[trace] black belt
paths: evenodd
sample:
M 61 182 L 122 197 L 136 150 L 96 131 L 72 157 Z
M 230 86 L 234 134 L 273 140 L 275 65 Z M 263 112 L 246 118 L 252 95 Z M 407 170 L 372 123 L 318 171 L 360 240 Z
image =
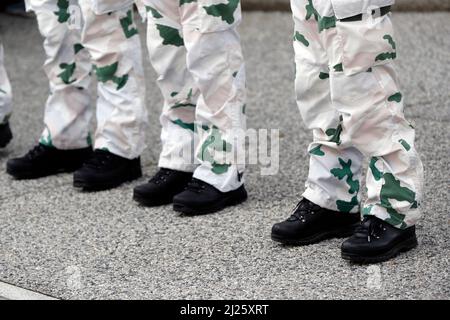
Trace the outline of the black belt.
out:
M 363 19 L 363 14 L 359 14 L 354 16 L 342 19 L 340 19 L 341 22 L 345 22 L 362 21 Z M 380 17 L 385 15 L 389 13 L 391 10 L 391 6 L 384 6 L 386 7 L 381 7 L 379 11 L 380 11 Z M 372 15 L 376 15 L 378 10 L 372 10 Z

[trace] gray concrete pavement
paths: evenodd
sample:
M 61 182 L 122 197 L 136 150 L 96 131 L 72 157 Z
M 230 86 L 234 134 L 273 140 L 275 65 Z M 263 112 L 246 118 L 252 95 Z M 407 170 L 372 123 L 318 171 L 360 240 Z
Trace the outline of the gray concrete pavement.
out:
M 450 101 L 449 91 L 450 57 L 450 13 L 395 15 L 401 60 L 398 66 L 407 102 L 407 115 L 417 126 L 417 143 L 426 168 L 426 200 L 424 204 L 424 218 L 418 226 L 420 247 L 391 261 L 371 267 L 352 265 L 340 259 L 339 240 L 332 240 L 316 245 L 300 248 L 282 247 L 272 242 L 269 237 L 271 224 L 285 218 L 296 203 L 302 191 L 308 163 L 305 150 L 312 136 L 304 128 L 294 102 L 293 77 L 292 23 L 288 13 L 250 13 L 245 15 L 242 32 L 248 67 L 249 102 L 248 106 L 249 126 L 255 128 L 278 128 L 282 131 L 280 172 L 277 176 L 261 177 L 256 166 L 249 167 L 247 182 L 250 199 L 243 205 L 214 215 L 190 218 L 177 216 L 168 206 L 154 209 L 144 209 L 136 206 L 131 199 L 132 187 L 145 179 L 108 192 L 82 193 L 72 189 L 70 174 L 33 181 L 13 181 L 0 170 L 0 280 L 62 299 L 154 298 L 311 299 L 347 298 L 352 299 L 450 299 L 449 249 Z M 48 92 L 45 76 L 41 68 L 44 58 L 41 42 L 34 21 L 0 15 L 1 36 L 5 45 L 7 66 L 15 92 L 15 112 L 12 123 L 15 134 L 14 143 L 0 154 L 0 167 L 4 167 L 7 158 L 22 154 L 35 143 L 42 128 L 43 106 Z M 147 62 L 148 107 L 151 114 L 151 127 L 148 133 L 149 148 L 142 157 L 148 174 L 155 171 L 160 146 L 158 116 L 162 100 L 154 80 L 154 73 Z

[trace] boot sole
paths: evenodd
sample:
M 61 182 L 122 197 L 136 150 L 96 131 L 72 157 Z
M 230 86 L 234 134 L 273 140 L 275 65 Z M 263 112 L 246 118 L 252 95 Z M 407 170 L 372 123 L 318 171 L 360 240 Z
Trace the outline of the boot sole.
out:
M 142 177 L 142 171 L 140 170 L 131 173 L 130 175 L 119 180 L 111 181 L 88 181 L 74 178 L 73 185 L 75 188 L 80 189 L 87 192 L 102 191 L 108 190 L 116 188 L 125 183 L 133 181 Z
M 212 206 L 207 208 L 194 208 L 187 206 L 183 204 L 175 203 L 173 205 L 173 209 L 174 211 L 182 213 L 186 215 L 201 215 L 214 213 L 225 209 L 229 207 L 235 206 L 245 202 L 248 198 L 247 192 L 244 190 L 239 192 L 236 196 L 231 195 L 223 199 Z
M 276 242 L 278 242 L 285 245 L 300 246 L 315 244 L 325 240 L 337 238 L 343 238 L 350 237 L 354 232 L 355 228 L 361 223 L 357 223 L 340 229 L 319 233 L 306 238 L 300 239 L 289 239 L 281 237 L 275 234 L 271 234 L 271 239 Z
M 418 246 L 418 242 L 416 238 L 408 239 L 398 244 L 391 249 L 385 253 L 375 256 L 364 256 L 356 254 L 345 252 L 341 252 L 341 255 L 344 260 L 347 260 L 355 263 L 364 264 L 380 263 L 381 262 L 387 261 L 395 257 L 402 252 L 406 252 L 415 248 Z
M 163 199 L 155 200 L 147 198 L 144 197 L 137 194 L 133 194 L 133 200 L 137 202 L 138 204 L 143 206 L 146 207 L 154 207 L 166 205 L 173 203 L 173 197 L 170 199 Z
M 75 168 L 60 168 L 58 169 L 45 171 L 35 172 L 27 171 L 29 172 L 15 172 L 7 168 L 6 172 L 15 179 L 18 180 L 32 180 L 46 177 L 65 173 L 72 173 L 81 168 L 81 165 Z

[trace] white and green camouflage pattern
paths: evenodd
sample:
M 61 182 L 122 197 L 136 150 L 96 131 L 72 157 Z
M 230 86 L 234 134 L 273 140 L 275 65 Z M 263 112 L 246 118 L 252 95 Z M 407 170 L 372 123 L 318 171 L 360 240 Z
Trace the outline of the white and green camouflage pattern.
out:
M 236 29 L 241 20 L 240 0 L 144 0 L 148 21 L 148 48 L 151 62 L 158 75 L 158 83 L 164 98 L 163 112 L 161 116 L 163 149 L 160 157 L 159 166 L 176 170 L 194 172 L 194 177 L 212 185 L 221 191 L 226 192 L 239 188 L 242 184 L 243 165 L 238 165 L 235 161 L 227 159 L 226 155 L 240 147 L 235 142 L 236 130 L 245 130 L 245 107 L 246 97 L 244 60 L 241 52 L 240 39 Z
M 0 42 L 0 124 L 2 124 L 8 120 L 11 115 L 12 109 L 12 94 L 11 87 L 6 70 L 4 64 L 4 52 L 2 44 Z
M 36 13 L 40 31 L 45 40 L 44 46 L 47 57 L 44 67 L 50 83 L 50 95 L 47 102 L 44 121 L 46 127 L 39 142 L 62 149 L 82 148 L 94 143 L 95 149 L 106 149 L 115 154 L 130 159 L 139 157 L 145 147 L 145 131 L 147 124 L 147 112 L 145 106 L 145 90 L 140 39 L 133 20 L 132 1 L 111 1 L 111 7 L 108 11 L 108 0 L 27 0 L 27 7 Z M 92 75 L 98 79 L 98 101 L 91 101 L 89 91 Z M 89 122 L 97 105 L 97 129 L 93 138 L 89 131 Z M 81 23 L 81 29 L 76 27 L 76 23 Z
M 343 212 L 361 212 L 365 215 L 374 215 L 399 228 L 404 228 L 414 225 L 420 217 L 420 203 L 422 199 L 423 170 L 421 161 L 414 147 L 415 131 L 405 118 L 403 112 L 403 97 L 397 81 L 394 61 L 397 56 L 395 39 L 390 14 L 380 17 L 364 16 L 363 21 L 345 22 L 339 21 L 334 14 L 333 0 L 291 0 L 295 24 L 294 44 L 296 60 L 296 90 L 299 109 L 306 124 L 313 132 L 314 141 L 310 146 L 310 170 L 304 197 L 323 207 Z M 366 158 L 370 160 L 367 178 L 368 199 L 364 205 L 360 204 L 362 165 Z M 340 0 L 340 10 L 346 11 L 345 4 L 353 7 L 355 2 Z M 347 8 L 351 13 L 353 8 Z

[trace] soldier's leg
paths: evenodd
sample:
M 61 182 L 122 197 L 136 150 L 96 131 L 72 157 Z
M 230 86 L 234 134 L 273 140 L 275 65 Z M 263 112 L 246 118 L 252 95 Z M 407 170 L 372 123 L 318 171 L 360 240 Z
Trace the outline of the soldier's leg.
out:
M 11 115 L 12 109 L 12 94 L 11 87 L 6 70 L 4 64 L 4 53 L 2 44 L 0 44 L 0 125 L 6 123 Z
M 366 156 L 371 158 L 367 180 L 368 198 L 363 210 L 364 215 L 373 215 L 397 228 L 403 229 L 414 225 L 420 217 L 419 207 L 422 197 L 423 170 L 421 162 L 414 146 L 415 131 L 403 115 L 403 98 L 398 82 L 393 62 L 397 56 L 392 24 L 390 18 L 390 13 L 379 17 L 369 15 L 358 21 L 337 21 L 337 34 L 330 35 L 330 55 L 335 63 L 343 67 L 331 72 L 332 102 L 343 118 L 343 127 L 346 139 Z
M 343 117 L 342 123 L 345 141 L 355 146 L 366 156 L 370 158 L 369 170 L 367 179 L 368 199 L 363 209 L 363 220 L 355 233 L 341 245 L 342 258 L 359 263 L 375 263 L 385 261 L 394 257 L 399 253 L 416 247 L 418 243 L 415 231 L 415 225 L 420 217 L 420 203 L 422 199 L 423 170 L 421 161 L 414 147 L 414 130 L 405 118 L 403 112 L 403 96 L 400 90 L 393 61 L 397 56 L 395 39 L 388 6 L 379 10 L 370 10 L 368 14 L 343 19 L 336 22 L 337 33 L 329 35 L 329 55 L 334 64 L 340 65 L 330 74 L 333 104 Z
M 95 149 L 104 149 L 118 156 L 128 159 L 134 159 L 140 156 L 145 147 L 145 131 L 147 127 L 147 111 L 145 107 L 145 83 L 140 39 L 134 22 L 132 2 L 126 1 L 111 6 L 108 11 L 108 1 L 78 0 L 84 20 L 84 26 L 82 32 L 82 44 L 90 54 L 94 68 L 94 73 L 97 77 L 99 83 L 98 88 L 97 113 L 97 130 L 95 136 Z
M 50 94 L 47 100 L 44 119 L 45 127 L 38 144 L 23 157 L 10 159 L 7 164 L 7 173 L 19 179 L 32 179 L 64 172 L 72 172 L 79 168 L 91 155 L 91 136 L 89 132 L 89 124 L 92 114 L 88 89 L 90 81 L 90 75 L 91 65 L 88 54 L 80 42 L 80 29 L 79 10 L 72 10 L 77 1 L 61 0 L 27 0 L 27 7 L 36 13 L 39 29 L 44 39 L 44 47 L 47 57 L 44 67 L 50 86 Z
M 294 44 L 296 64 L 296 88 L 297 102 L 303 119 L 307 128 L 313 131 L 315 141 L 309 146 L 310 166 L 304 197 L 323 208 L 341 212 L 359 212 L 360 194 L 360 183 L 362 163 L 362 154 L 355 148 L 347 144 L 342 144 L 342 117 L 332 104 L 330 90 L 330 69 L 328 57 L 322 41 L 326 32 L 334 32 L 332 25 L 325 27 L 324 20 L 333 19 L 326 16 L 327 12 L 319 13 L 309 0 L 291 0 L 295 25 Z M 332 18 L 332 11 L 327 15 Z
M 362 155 L 358 150 L 348 145 L 343 144 L 342 118 L 333 106 L 331 98 L 330 85 L 330 72 L 329 61 L 323 41 L 326 32 L 333 28 L 332 24 L 326 24 L 332 15 L 328 12 L 319 13 L 313 5 L 311 0 L 292 0 L 291 5 L 295 24 L 294 37 L 294 44 L 296 68 L 296 79 L 295 86 L 297 103 L 304 122 L 307 128 L 313 131 L 314 140 L 309 147 L 310 163 L 309 172 L 303 197 L 290 218 L 280 223 L 275 224 L 272 229 L 272 238 L 279 242 L 298 245 L 305 245 L 313 243 L 332 237 L 339 237 L 351 235 L 352 231 L 359 221 L 360 186 Z
M 88 54 L 81 44 L 80 29 L 78 16 L 71 16 L 77 14 L 69 11 L 69 6 L 77 1 L 63 1 L 49 0 L 43 1 L 29 0 L 28 5 L 36 14 L 40 31 L 44 39 L 44 47 L 47 57 L 44 68 L 50 83 L 50 93 L 46 105 L 44 121 L 46 126 L 39 143 L 60 149 L 74 149 L 88 147 L 91 142 L 89 130 L 89 123 L 93 112 L 90 103 L 89 89 L 91 65 Z M 69 23 L 74 23 L 73 27 L 69 27 Z
M 159 161 L 159 167 L 188 172 L 193 172 L 196 167 L 193 156 L 194 151 L 195 127 L 195 112 L 199 91 L 186 65 L 186 54 L 181 23 L 180 8 L 180 2 L 176 0 L 147 0 L 145 3 L 148 15 L 147 44 L 151 62 L 158 75 L 157 81 L 164 99 L 163 110 L 160 119 L 162 127 L 161 137 L 162 141 L 162 150 Z
M 182 34 L 182 27 L 180 21 L 180 2 L 176 0 L 145 0 L 145 6 L 148 23 L 147 34 L 147 44 L 151 63 L 158 75 L 157 82 L 164 99 L 163 109 L 160 118 L 162 129 L 161 133 L 162 149 L 159 160 L 159 171 L 152 177 L 148 183 L 138 186 L 134 190 L 133 198 L 141 204 L 147 206 L 155 206 L 172 203 L 174 196 L 182 192 L 192 178 L 192 173 L 197 166 L 194 161 L 194 151 L 196 136 L 195 110 L 199 92 L 186 66 L 186 51 Z
M 194 173 L 194 177 L 211 185 L 222 192 L 228 192 L 239 189 L 243 184 L 244 165 L 237 163 L 236 157 L 229 156 L 242 151 L 242 146 L 239 137 L 246 128 L 245 109 L 246 98 L 245 77 L 245 67 L 237 27 L 241 20 L 241 9 L 239 0 L 223 1 L 200 0 L 195 2 L 185 2 L 181 6 L 184 42 L 188 51 L 187 58 L 187 65 L 201 93 L 197 102 L 196 115 L 200 137 L 196 154 L 200 165 Z
M 4 66 L 3 47 L 0 42 L 0 148 L 4 147 L 10 142 L 12 138 L 12 134 L 9 123 L 9 119 L 11 115 L 12 109 L 12 97 L 11 86 Z

